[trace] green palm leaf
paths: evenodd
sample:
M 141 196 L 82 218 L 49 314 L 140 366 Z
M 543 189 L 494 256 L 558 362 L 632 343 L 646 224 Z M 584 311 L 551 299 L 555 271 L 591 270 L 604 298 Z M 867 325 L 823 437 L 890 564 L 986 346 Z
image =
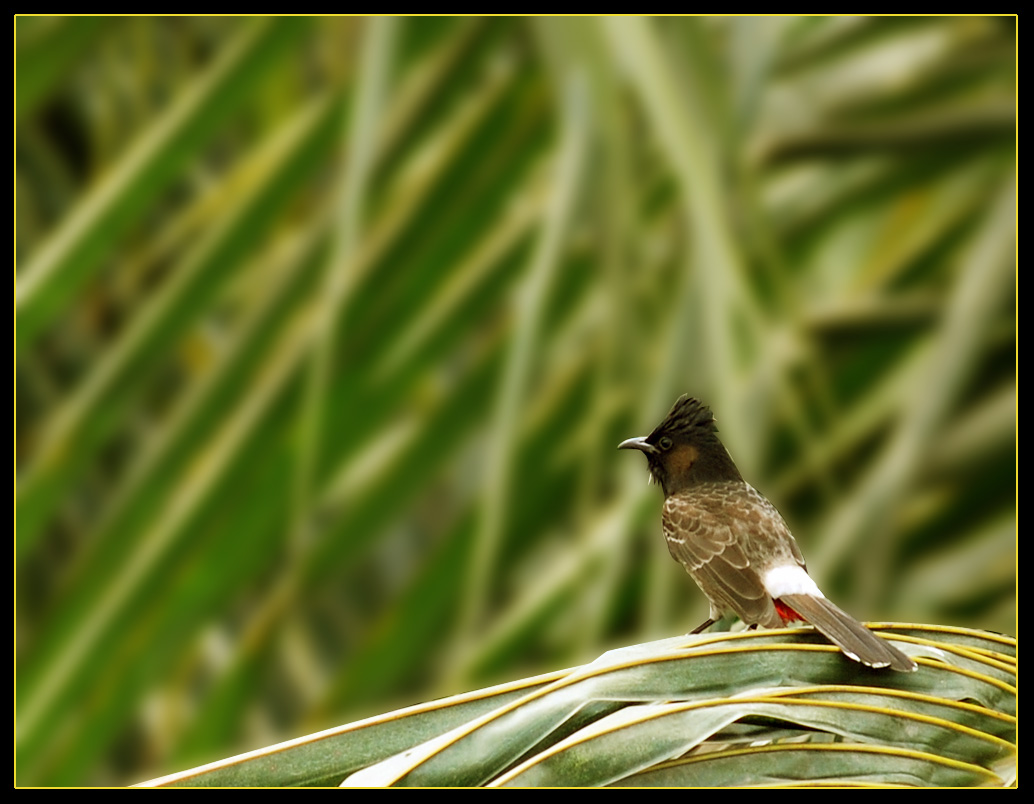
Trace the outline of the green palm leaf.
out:
M 916 674 L 875 671 L 850 662 L 808 629 L 677 638 L 609 652 L 591 665 L 394 713 L 147 783 L 151 785 L 266 785 L 344 783 L 349 786 L 571 786 L 684 784 L 714 786 L 809 782 L 958 786 L 1011 784 L 1016 771 L 1014 641 L 988 634 L 913 627 L 888 631 L 921 665 Z

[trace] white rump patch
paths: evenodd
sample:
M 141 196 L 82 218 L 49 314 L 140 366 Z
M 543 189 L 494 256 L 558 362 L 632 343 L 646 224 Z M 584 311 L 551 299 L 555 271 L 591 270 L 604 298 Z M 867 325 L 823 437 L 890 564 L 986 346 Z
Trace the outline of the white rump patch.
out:
M 798 566 L 785 565 L 772 568 L 765 573 L 763 579 L 764 588 L 772 598 L 778 598 L 789 594 L 806 595 L 818 598 L 824 598 L 823 594 L 804 569 Z

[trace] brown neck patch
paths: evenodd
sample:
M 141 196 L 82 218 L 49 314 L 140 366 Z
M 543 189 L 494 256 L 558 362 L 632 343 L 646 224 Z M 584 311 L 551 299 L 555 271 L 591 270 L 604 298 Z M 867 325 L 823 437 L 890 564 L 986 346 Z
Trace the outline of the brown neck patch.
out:
M 699 457 L 699 451 L 695 446 L 688 444 L 682 444 L 673 450 L 667 458 L 668 473 L 671 478 L 681 480 L 686 478 L 690 470 Z

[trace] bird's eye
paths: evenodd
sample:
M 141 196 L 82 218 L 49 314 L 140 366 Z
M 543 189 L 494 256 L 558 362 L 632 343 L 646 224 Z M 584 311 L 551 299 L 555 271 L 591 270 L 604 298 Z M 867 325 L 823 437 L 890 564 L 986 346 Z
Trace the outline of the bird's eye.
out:
M 667 436 L 662 436 L 658 442 L 658 446 L 663 450 L 668 450 L 673 446 L 673 442 L 671 438 Z

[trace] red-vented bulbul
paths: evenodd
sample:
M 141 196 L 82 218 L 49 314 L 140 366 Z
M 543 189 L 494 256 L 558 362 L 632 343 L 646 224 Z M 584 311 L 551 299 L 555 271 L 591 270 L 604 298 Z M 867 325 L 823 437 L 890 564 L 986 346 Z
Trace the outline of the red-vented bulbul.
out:
M 662 518 L 663 530 L 671 556 L 683 565 L 710 601 L 710 618 L 691 633 L 699 633 L 730 611 L 750 626 L 778 627 L 800 619 L 813 625 L 850 658 L 871 667 L 916 671 L 916 662 L 828 601 L 807 573 L 803 556 L 782 516 L 772 504 L 744 480 L 719 438 L 712 411 L 697 400 L 685 395 L 679 398 L 663 422 L 649 436 L 625 440 L 618 449 L 638 449 L 646 455 L 651 476 L 662 488 L 665 497 Z

